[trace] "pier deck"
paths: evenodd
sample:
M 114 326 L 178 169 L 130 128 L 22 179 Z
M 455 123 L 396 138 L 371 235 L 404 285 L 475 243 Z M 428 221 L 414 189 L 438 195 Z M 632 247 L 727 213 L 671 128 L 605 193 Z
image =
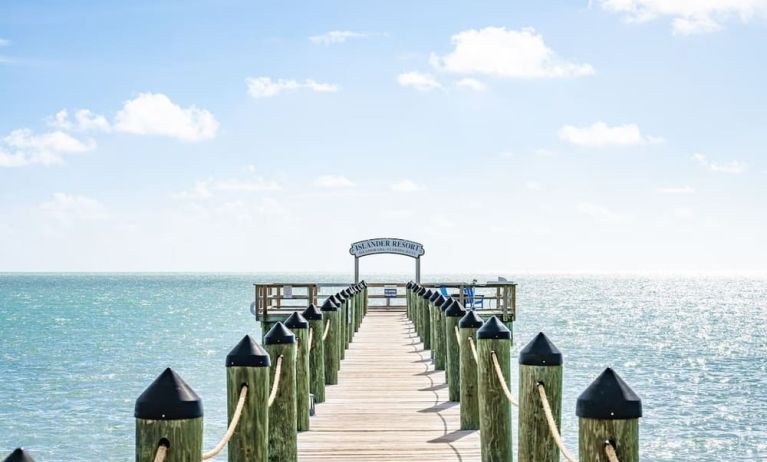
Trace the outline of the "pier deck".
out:
M 341 365 L 338 385 L 326 387 L 326 402 L 317 405 L 317 415 L 311 418 L 311 430 L 298 435 L 299 461 L 402 461 L 435 462 L 456 461 L 471 462 L 480 460 L 479 431 L 459 431 L 459 403 L 448 401 L 444 373 L 433 369 L 429 351 L 423 348 L 403 310 L 378 310 L 370 308 Z

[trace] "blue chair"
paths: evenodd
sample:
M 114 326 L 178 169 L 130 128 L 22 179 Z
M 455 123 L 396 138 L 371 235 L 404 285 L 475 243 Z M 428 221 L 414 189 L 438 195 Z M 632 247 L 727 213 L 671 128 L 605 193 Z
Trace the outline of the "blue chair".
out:
M 474 287 L 464 287 L 464 295 L 465 303 L 466 307 L 470 309 L 479 308 L 484 308 L 484 295 L 480 294 L 475 294 Z
M 443 297 L 448 298 L 449 298 L 449 294 L 447 288 L 445 287 L 440 287 L 439 290 L 440 293 Z

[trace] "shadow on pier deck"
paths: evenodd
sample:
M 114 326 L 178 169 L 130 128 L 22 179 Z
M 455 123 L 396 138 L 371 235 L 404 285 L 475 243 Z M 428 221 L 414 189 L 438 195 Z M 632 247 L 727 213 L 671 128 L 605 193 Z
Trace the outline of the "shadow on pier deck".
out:
M 299 461 L 408 461 L 429 462 L 459 461 L 468 462 L 480 460 L 479 431 L 459 431 L 460 403 L 448 401 L 448 392 L 443 371 L 434 371 L 429 351 L 424 349 L 403 310 L 379 311 L 371 308 L 341 364 L 338 384 L 326 388 L 326 402 L 317 406 L 317 415 L 311 418 L 311 430 L 298 434 Z

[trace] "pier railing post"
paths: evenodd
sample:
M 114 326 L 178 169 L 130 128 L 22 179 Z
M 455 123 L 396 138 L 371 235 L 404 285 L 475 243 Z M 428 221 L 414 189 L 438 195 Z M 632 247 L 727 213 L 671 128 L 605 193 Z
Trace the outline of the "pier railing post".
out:
M 363 317 L 367 315 L 368 309 L 368 302 L 369 304 L 368 295 L 368 284 L 367 282 L 363 280 L 363 290 L 364 288 L 363 295 Z
M 444 335 L 445 331 L 444 316 L 441 307 L 445 300 L 437 290 L 436 288 L 432 296 L 429 300 L 432 328 L 431 327 L 432 345 L 432 349 L 434 361 L 434 366 L 435 370 L 445 370 L 446 357 L 444 352 L 445 346 L 445 342 Z M 441 298 L 441 302 L 438 307 L 437 303 Z
M 423 310 L 423 297 L 428 289 L 420 285 L 420 289 L 416 293 L 414 297 L 414 315 L 416 323 L 417 329 L 417 333 L 422 343 L 424 342 L 424 328 L 425 324 Z
M 355 317 L 357 306 L 357 296 L 358 290 L 356 284 L 349 287 L 350 294 L 346 324 L 345 348 L 348 349 L 350 344 L 352 340 L 355 329 Z
M 441 334 L 445 341 L 446 370 L 445 369 L 448 386 L 449 401 L 460 401 L 460 337 L 460 333 L 458 327 L 459 322 L 466 313 L 461 304 L 451 298 L 452 304 L 449 300 L 442 304 L 442 307 L 447 306 L 442 315 L 444 319 L 444 328 Z M 442 309 L 439 305 L 436 309 Z
M 428 288 L 421 298 L 422 307 L 421 312 L 422 322 L 423 328 L 422 337 L 421 337 L 425 350 L 431 350 L 431 325 L 430 318 L 431 314 L 429 304 L 429 300 L 434 293 Z M 432 359 L 433 357 L 433 351 L 430 352 Z
M 9 454 L 2 462 L 35 462 L 29 453 L 22 448 L 17 448 Z
M 494 315 L 477 331 L 479 409 L 481 458 L 482 462 L 509 462 L 513 461 L 512 440 L 512 433 L 511 404 L 504 392 L 501 379 L 510 384 L 510 364 L 511 334 L 509 329 Z M 494 364 L 495 359 L 499 364 L 503 376 L 497 376 Z
M 314 396 L 315 403 L 321 403 L 325 401 L 325 370 L 323 337 L 324 327 L 322 313 L 313 303 L 304 310 L 302 314 L 309 323 L 311 331 L 311 340 L 309 356 L 309 369 L 310 391 Z
M 413 285 L 412 281 L 408 281 L 410 282 L 407 282 L 405 288 L 406 310 L 406 314 L 408 319 L 412 321 L 411 310 L 411 297 Z
M 576 414 L 579 418 L 579 460 L 584 461 L 609 462 L 604 448 L 609 444 L 615 451 L 620 462 L 639 462 L 639 419 L 642 415 L 641 399 L 611 368 L 607 368 L 594 380 L 578 398 L 576 406 Z
M 202 400 L 182 378 L 168 367 L 144 391 L 135 402 L 136 434 L 136 462 L 153 462 L 160 446 L 164 446 L 167 450 L 165 462 L 202 462 L 203 416 Z
M 228 421 L 232 421 L 243 385 L 248 387 L 246 398 L 240 419 L 235 431 L 228 443 L 228 462 L 268 462 L 268 399 L 270 391 L 269 369 L 271 361 L 268 353 L 247 334 L 231 351 L 226 357 L 227 381 L 227 399 Z
M 309 430 L 310 424 L 310 396 L 309 357 L 310 353 L 309 336 L 309 323 L 299 312 L 293 312 L 285 322 L 285 326 L 295 335 L 297 344 L 296 351 L 296 395 L 297 417 L 297 431 L 305 431 Z
M 319 336 L 323 341 L 324 355 L 324 363 L 325 385 L 334 385 L 338 383 L 338 372 L 340 360 L 340 353 L 338 343 L 339 328 L 338 318 L 339 314 L 338 307 L 333 296 L 330 296 L 323 304 L 321 308 L 323 327 L 321 332 L 318 332 Z
M 277 322 L 266 335 L 264 341 L 265 347 L 269 354 L 273 365 L 271 372 L 271 382 L 273 389 L 277 381 L 274 397 L 270 406 L 268 419 L 269 427 L 269 462 L 297 462 L 297 417 L 296 394 L 296 336 L 281 322 Z M 281 361 L 280 367 L 276 366 Z
M 478 329 L 483 325 L 483 320 L 471 309 L 458 322 L 460 338 L 460 430 L 480 430 L 477 373 L 477 358 L 474 356 L 475 352 L 472 346 Z
M 561 414 L 563 361 L 561 352 L 543 333 L 539 334 L 523 348 L 519 355 L 519 403 L 518 458 L 519 462 L 560 462 L 560 452 L 549 429 L 538 387 L 543 386 L 557 428 L 561 428 Z
M 346 319 L 348 308 L 348 292 L 344 289 L 337 293 L 335 296 L 339 302 L 337 323 L 338 333 L 336 337 L 337 347 L 339 350 L 339 359 L 345 359 L 346 339 Z M 340 362 L 339 364 L 339 370 L 340 368 Z

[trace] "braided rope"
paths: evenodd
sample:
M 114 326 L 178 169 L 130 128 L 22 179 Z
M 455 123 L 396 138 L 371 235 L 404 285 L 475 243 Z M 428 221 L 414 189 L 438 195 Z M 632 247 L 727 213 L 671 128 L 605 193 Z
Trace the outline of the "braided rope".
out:
M 153 462 L 163 462 L 167 456 L 168 446 L 164 444 L 160 444 L 157 449 Z
M 543 408 L 551 435 L 562 454 L 569 462 L 579 462 L 565 447 L 553 416 L 546 393 L 544 385 L 538 382 L 537 387 L 541 399 L 541 403 Z
M 511 393 L 507 385 L 501 368 L 495 352 L 491 351 L 491 356 L 496 374 L 504 393 L 509 401 L 515 406 L 518 407 L 519 405 Z
M 460 335 L 459 330 L 457 326 L 454 326 L 455 333 L 456 339 L 459 345 L 460 345 Z
M 308 347 L 311 352 L 312 347 L 313 337 L 313 328 L 311 328 L 309 329 L 308 346 Z
M 323 341 L 325 341 L 330 331 L 330 325 L 331 323 L 329 318 L 328 320 L 326 323 L 326 324 L 322 338 Z
M 283 362 L 283 356 L 281 355 L 277 358 L 277 363 L 275 369 L 275 373 L 274 375 L 275 379 L 269 396 L 268 403 L 268 407 L 271 407 L 277 395 L 278 387 L 280 382 L 282 362 Z
M 612 462 L 619 462 L 616 451 L 613 445 L 608 441 L 606 441 L 604 446 L 604 450 L 609 461 Z
M 222 451 L 233 435 L 240 420 L 246 399 L 248 390 L 248 385 L 243 385 L 241 389 L 239 399 L 227 431 L 221 441 L 210 451 L 203 453 L 202 458 L 205 460 L 212 458 Z
M 475 363 L 479 362 L 478 361 L 478 355 L 476 347 L 474 341 L 472 337 L 468 337 L 468 341 L 469 341 L 472 353 Z

